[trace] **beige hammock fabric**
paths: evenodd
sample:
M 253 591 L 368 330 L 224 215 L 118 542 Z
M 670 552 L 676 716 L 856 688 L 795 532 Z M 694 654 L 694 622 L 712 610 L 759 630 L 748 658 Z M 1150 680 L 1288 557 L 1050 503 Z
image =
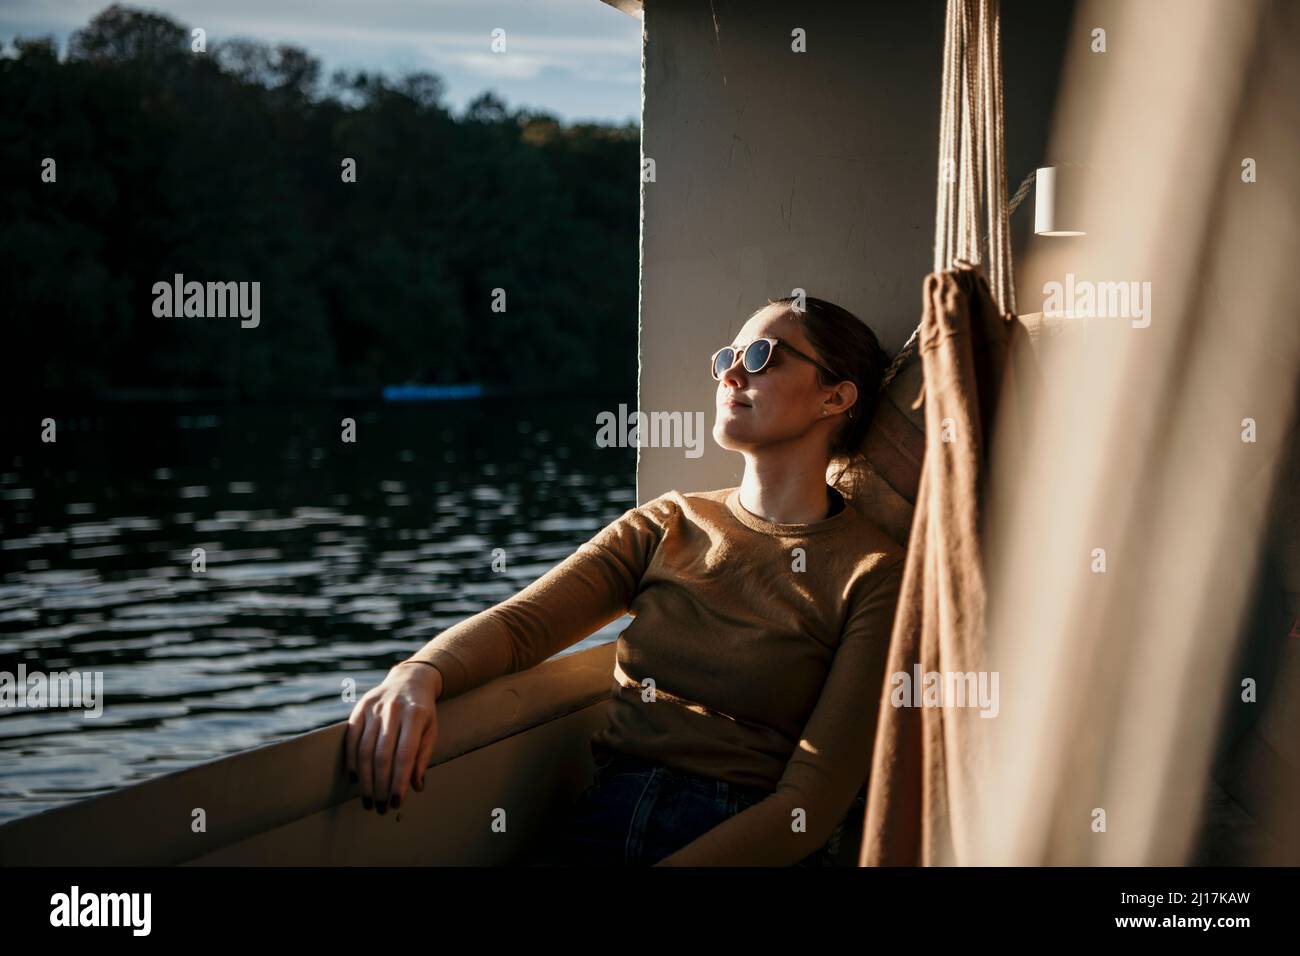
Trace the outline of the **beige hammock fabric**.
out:
M 981 526 L 988 445 L 1001 404 L 1014 414 L 1021 397 L 1014 387 L 1020 372 L 1007 377 L 1010 395 L 1002 396 L 1004 371 L 1013 354 L 1018 368 L 1033 360 L 1032 351 L 1017 348 L 1026 332 L 1015 318 L 1003 154 L 999 0 L 949 0 L 945 33 L 936 211 L 935 271 L 925 279 L 922 321 L 885 378 L 887 386 L 917 346 L 923 370 L 924 454 L 908 542 L 908 557 L 891 639 L 888 674 L 874 746 L 860 859 L 863 865 L 935 863 L 952 851 L 951 821 L 977 813 L 971 804 L 950 801 L 949 794 L 970 791 L 974 749 L 971 719 L 979 712 L 938 707 L 944 690 L 959 690 L 943 676 L 985 673 L 985 586 Z
M 914 705 L 924 701 L 925 675 L 986 672 L 984 563 L 981 528 L 989 441 L 995 427 L 1011 436 L 1003 442 L 1010 453 L 1023 429 L 1018 413 L 1032 397 L 1036 367 L 1020 321 L 998 310 L 982 274 L 966 266 L 929 275 L 925 281 L 925 306 L 918 341 L 924 368 L 927 445 L 886 673 L 903 677 L 897 684 L 887 684 L 877 727 L 860 861 L 862 865 L 932 865 L 953 853 L 949 819 L 978 813 L 973 805 L 949 802 L 949 792 L 969 792 L 976 744 L 971 735 L 983 719 L 977 710 Z

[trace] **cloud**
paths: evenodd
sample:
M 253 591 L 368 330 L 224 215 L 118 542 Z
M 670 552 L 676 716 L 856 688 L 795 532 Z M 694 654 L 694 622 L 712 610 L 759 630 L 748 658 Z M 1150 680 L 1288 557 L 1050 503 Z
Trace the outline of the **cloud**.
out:
M 450 101 L 464 102 L 491 86 L 513 101 L 548 97 L 542 108 L 563 115 L 600 113 L 620 121 L 639 112 L 641 38 L 639 21 L 594 0 L 428 0 L 420 3 L 374 0 L 359 5 L 351 0 L 224 0 L 219 5 L 201 0 L 146 1 L 137 8 L 165 14 L 186 25 L 204 27 L 210 44 L 237 37 L 300 47 L 322 60 L 327 74 L 338 68 L 395 71 L 427 69 L 444 77 Z M 5 0 L 0 16 L 0 33 L 68 35 L 108 6 L 108 0 L 68 0 L 56 5 L 36 0 Z M 506 30 L 507 52 L 491 52 L 491 31 L 498 27 Z

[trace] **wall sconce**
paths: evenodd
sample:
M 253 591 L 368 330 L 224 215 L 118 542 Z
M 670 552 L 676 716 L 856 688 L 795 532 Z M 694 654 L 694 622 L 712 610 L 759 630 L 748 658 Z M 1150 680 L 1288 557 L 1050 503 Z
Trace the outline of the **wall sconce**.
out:
M 1081 177 L 1075 164 L 1066 164 L 1062 166 L 1048 166 L 1037 168 L 1035 178 L 1035 235 L 1049 237 L 1074 237 L 1087 235 L 1086 221 L 1078 196 Z

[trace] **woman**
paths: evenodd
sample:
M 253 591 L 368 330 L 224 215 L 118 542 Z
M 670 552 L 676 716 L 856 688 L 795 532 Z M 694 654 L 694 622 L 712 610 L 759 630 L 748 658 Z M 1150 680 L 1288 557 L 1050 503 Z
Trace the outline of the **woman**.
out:
M 420 791 L 436 738 L 436 701 L 545 660 L 630 610 L 636 617 L 618 639 L 609 724 L 590 741 L 597 768 L 594 782 L 535 859 L 543 863 L 694 865 L 828 864 L 845 817 L 866 780 L 904 551 L 847 504 L 826 476 L 831 461 L 847 461 L 860 448 L 888 359 L 871 330 L 848 311 L 819 299 L 772 301 L 748 318 L 734 342 L 711 356 L 712 375 L 718 380 L 714 440 L 745 458 L 740 486 L 697 494 L 671 491 L 627 512 L 514 597 L 453 626 L 401 664 L 357 703 L 348 724 L 347 763 L 363 794 L 363 805 L 383 813 L 405 800 L 408 782 Z

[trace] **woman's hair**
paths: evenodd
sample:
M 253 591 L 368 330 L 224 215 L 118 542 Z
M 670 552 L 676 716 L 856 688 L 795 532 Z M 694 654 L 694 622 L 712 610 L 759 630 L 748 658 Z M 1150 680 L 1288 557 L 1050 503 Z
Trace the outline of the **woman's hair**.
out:
M 806 295 L 801 303 L 793 296 L 770 301 L 764 308 L 781 305 L 784 314 L 798 320 L 815 351 L 814 357 L 837 375 L 831 379 L 819 368 L 815 369 L 820 387 L 830 387 L 845 379 L 854 382 L 858 390 L 857 400 L 851 408 L 852 416 L 842 415 L 843 422 L 832 438 L 829 452 L 832 462 L 838 461 L 846 467 L 861 455 L 863 441 L 878 403 L 882 379 L 890 363 L 890 357 L 881 346 L 875 333 L 868 325 L 844 308 L 828 301 Z

